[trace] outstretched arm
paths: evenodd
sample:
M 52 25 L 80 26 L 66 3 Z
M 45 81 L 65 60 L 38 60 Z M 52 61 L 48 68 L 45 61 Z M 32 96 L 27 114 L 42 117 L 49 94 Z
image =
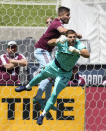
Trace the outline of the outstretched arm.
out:
M 83 49 L 81 50 L 74 48 L 76 47 L 70 46 L 69 49 L 69 51 L 76 53 L 84 57 L 85 58 L 89 58 L 90 56 L 90 54 L 87 49 Z
M 80 55 L 84 57 L 85 58 L 89 58 L 90 56 L 90 54 L 87 49 L 83 49 L 81 50 L 80 51 Z
M 59 26 L 57 29 L 60 33 L 64 35 L 65 34 L 67 34 L 65 33 L 69 30 L 63 27 L 64 26 Z M 77 38 L 81 39 L 82 37 L 82 35 L 77 33 L 76 34 Z
M 65 33 L 69 30 L 63 27 L 64 26 L 59 26 L 57 29 L 60 33 L 64 35 L 65 34 L 67 34 Z

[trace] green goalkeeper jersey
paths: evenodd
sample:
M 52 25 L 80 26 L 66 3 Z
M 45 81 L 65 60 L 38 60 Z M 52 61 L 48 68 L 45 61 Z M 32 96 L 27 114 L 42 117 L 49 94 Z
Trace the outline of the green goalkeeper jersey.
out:
M 58 42 L 57 45 L 58 48 L 57 49 L 56 56 L 55 57 L 59 63 L 62 68 L 67 71 L 71 71 L 73 67 L 74 67 L 80 56 L 79 54 L 70 52 L 69 49 L 68 41 L 67 41 L 63 44 Z M 80 50 L 86 48 L 84 44 L 78 40 L 76 40 L 76 44 L 74 46 L 75 48 Z

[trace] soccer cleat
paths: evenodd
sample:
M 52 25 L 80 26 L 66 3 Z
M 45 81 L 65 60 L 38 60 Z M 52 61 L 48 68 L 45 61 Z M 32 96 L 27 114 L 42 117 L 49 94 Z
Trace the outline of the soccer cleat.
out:
M 38 125 L 42 125 L 44 116 L 42 116 L 42 115 L 38 117 L 37 123 Z
M 16 93 L 17 92 L 20 92 L 25 90 L 28 91 L 32 90 L 32 88 L 28 89 L 28 88 L 25 87 L 27 86 L 19 86 L 15 88 Z

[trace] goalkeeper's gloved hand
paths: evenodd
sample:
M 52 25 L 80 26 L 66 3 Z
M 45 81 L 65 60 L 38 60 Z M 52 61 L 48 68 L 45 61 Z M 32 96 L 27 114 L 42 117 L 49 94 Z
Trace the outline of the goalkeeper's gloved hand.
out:
M 69 46 L 69 51 L 76 53 L 80 55 L 80 50 L 79 50 L 72 46 Z
M 61 42 L 59 43 L 63 43 L 69 39 L 64 35 L 61 35 L 56 41 L 56 43 Z

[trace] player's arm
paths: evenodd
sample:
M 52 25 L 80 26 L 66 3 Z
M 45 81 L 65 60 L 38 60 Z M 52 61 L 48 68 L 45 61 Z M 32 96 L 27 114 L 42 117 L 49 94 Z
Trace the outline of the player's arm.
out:
M 13 69 L 14 68 L 14 64 L 10 63 L 8 59 L 5 55 L 6 54 L 2 54 L 0 57 L 0 61 L 1 65 L 2 66 L 8 70 Z
M 64 35 L 64 34 L 69 30 L 65 28 L 61 26 L 60 25 L 57 29 L 60 33 Z
M 51 46 L 55 46 L 56 44 L 56 40 L 58 39 L 52 39 L 48 41 L 48 45 Z
M 85 48 L 80 50 L 75 48 L 76 47 L 70 46 L 69 49 L 69 51 L 76 53 L 84 57 L 85 58 L 89 58 L 90 56 L 90 54 L 86 48 L 85 50 Z
M 57 39 L 52 39 L 48 41 L 48 45 L 50 46 L 54 46 L 59 42 L 62 44 L 69 39 L 64 35 L 62 35 Z
M 13 59 L 8 60 L 10 61 L 10 63 L 14 64 L 16 66 L 23 66 L 23 67 L 27 65 L 27 61 L 28 60 L 24 59 L 17 60 Z
M 8 63 L 3 66 L 8 70 L 12 69 L 16 66 L 15 65 L 11 63 Z
M 63 27 L 64 26 L 59 26 L 57 29 L 60 33 L 64 35 L 65 34 L 67 34 L 65 33 L 69 30 Z M 82 37 L 82 35 L 77 33 L 76 32 L 77 38 L 81 39 Z
M 83 49 L 81 50 L 80 51 L 80 55 L 84 57 L 85 58 L 89 58 L 90 56 L 90 54 L 87 49 Z

